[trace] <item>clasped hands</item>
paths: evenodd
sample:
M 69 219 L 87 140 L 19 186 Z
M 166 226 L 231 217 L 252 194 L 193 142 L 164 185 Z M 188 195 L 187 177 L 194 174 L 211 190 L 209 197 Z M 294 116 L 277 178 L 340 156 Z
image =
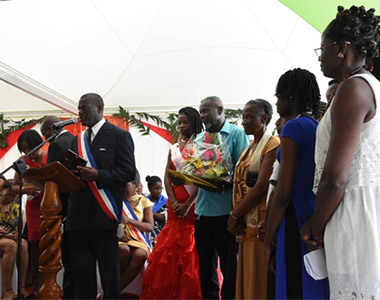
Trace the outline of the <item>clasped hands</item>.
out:
M 4 228 L 0 227 L 0 237 L 3 237 L 11 239 L 15 241 L 17 241 L 18 235 L 19 234 L 15 231 L 11 232 L 7 232 Z
M 176 201 L 175 200 L 172 204 L 172 208 L 174 213 L 179 219 L 185 218 L 189 215 L 188 214 L 190 207 L 186 202 L 184 203 L 180 203 Z
M 227 229 L 233 236 L 242 235 L 246 230 L 246 226 L 245 221 L 243 216 L 238 218 L 234 217 L 231 215 L 230 215 L 228 220 L 227 221 Z
M 312 218 L 311 218 L 304 224 L 301 230 L 301 235 L 309 250 L 312 251 L 323 247 L 323 232 L 319 233 L 318 233 L 313 230 L 312 223 Z

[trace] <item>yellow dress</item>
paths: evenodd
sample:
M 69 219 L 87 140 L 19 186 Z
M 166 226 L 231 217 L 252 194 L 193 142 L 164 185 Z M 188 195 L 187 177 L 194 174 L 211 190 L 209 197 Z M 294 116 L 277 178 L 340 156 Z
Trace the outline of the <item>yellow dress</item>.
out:
M 265 220 L 266 212 L 266 193 L 261 200 L 260 204 L 251 212 L 244 217 L 247 223 L 247 232 L 242 236 L 237 237 L 237 241 L 239 245 L 237 274 L 236 289 L 236 299 L 266 299 L 267 277 L 267 267 L 265 259 L 264 247 L 262 242 L 258 240 L 256 226 L 260 221 Z M 241 155 L 236 165 L 235 169 L 233 193 L 233 204 L 235 208 L 242 200 L 248 191 L 245 181 L 250 164 L 255 151 L 251 151 L 251 144 Z M 262 149 L 260 156 L 261 163 L 266 153 L 276 149 L 280 143 L 278 137 L 271 137 Z M 253 218 L 249 216 L 257 215 Z
M 133 210 L 138 219 L 141 223 L 144 219 L 144 212 L 145 208 L 153 206 L 153 203 L 148 199 L 141 195 L 136 194 L 136 195 L 130 197 L 126 200 L 130 203 Z M 147 253 L 149 256 L 150 251 L 147 245 L 138 238 L 128 225 L 126 225 L 124 230 L 124 234 L 129 238 L 129 242 L 125 242 L 119 241 L 120 244 L 126 244 L 132 247 L 140 248 L 144 249 Z M 136 205 L 133 203 L 137 201 L 139 202 Z

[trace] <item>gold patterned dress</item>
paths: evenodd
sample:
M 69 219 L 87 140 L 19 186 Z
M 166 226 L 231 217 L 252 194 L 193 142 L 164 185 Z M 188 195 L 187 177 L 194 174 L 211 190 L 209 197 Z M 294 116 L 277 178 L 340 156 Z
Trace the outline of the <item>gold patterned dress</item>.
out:
M 259 205 L 250 212 L 245 215 L 246 226 L 246 231 L 243 236 L 238 236 L 236 239 L 239 244 L 236 290 L 236 299 L 266 299 L 267 277 L 267 267 L 265 259 L 264 246 L 262 242 L 257 239 L 257 225 L 260 221 L 265 220 L 266 214 L 266 193 L 264 193 Z M 252 144 L 248 146 L 246 150 L 241 154 L 235 168 L 233 194 L 233 204 L 235 208 L 242 200 L 248 192 L 248 188 L 245 181 L 248 170 L 259 171 L 261 163 L 267 153 L 278 148 L 280 143 L 277 137 L 268 136 L 269 133 L 265 133 L 254 151 L 252 148 Z M 257 161 L 252 169 L 252 162 L 255 152 L 260 155 L 255 157 Z

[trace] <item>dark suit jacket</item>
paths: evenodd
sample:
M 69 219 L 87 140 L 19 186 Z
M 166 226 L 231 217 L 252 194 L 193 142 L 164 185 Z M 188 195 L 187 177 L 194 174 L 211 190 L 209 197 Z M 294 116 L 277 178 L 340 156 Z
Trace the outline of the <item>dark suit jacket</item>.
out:
M 51 163 L 57 161 L 61 162 L 63 165 L 65 162 L 65 158 L 67 150 L 68 149 L 70 148 L 74 137 L 71 133 L 67 132 L 64 132 L 55 139 L 54 141 L 50 142 L 48 153 L 47 163 Z M 62 205 L 62 217 L 65 218 L 67 214 L 69 194 L 64 194 L 60 193 L 60 198 Z
M 48 156 L 47 163 L 49 163 L 57 161 L 61 162 L 63 165 L 65 162 L 65 158 L 67 150 L 71 147 L 74 136 L 70 133 L 69 132 L 65 132 L 60 135 L 53 141 L 50 144 L 48 152 Z
M 91 151 L 98 168 L 98 179 L 96 181 L 98 188 L 108 188 L 113 196 L 117 204 L 119 216 L 121 216 L 122 202 L 126 183 L 133 180 L 136 176 L 136 172 L 134 154 L 134 145 L 130 133 L 106 121 L 97 134 L 91 144 Z M 71 193 L 69 200 L 69 206 L 66 227 L 67 230 L 106 230 L 117 228 L 117 223 L 109 218 L 103 211 L 88 186 L 87 187 Z M 74 138 L 72 145 L 72 150 L 78 153 L 77 138 Z

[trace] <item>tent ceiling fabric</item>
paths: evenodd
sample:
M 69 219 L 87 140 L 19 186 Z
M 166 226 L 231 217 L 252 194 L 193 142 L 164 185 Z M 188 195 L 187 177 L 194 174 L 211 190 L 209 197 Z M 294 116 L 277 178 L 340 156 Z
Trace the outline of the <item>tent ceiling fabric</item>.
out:
M 76 104 L 81 95 L 91 91 L 102 95 L 109 113 L 116 112 L 119 105 L 133 111 L 144 111 L 152 113 L 173 112 L 186 105 L 198 106 L 200 100 L 209 95 L 219 95 L 227 107 L 240 108 L 251 98 L 264 98 L 274 103 L 275 86 L 280 75 L 289 69 L 297 67 L 306 68 L 316 75 L 323 91 L 328 81 L 323 77 L 313 49 L 320 44 L 320 33 L 278 0 L 146 0 L 136 1 L 114 0 L 70 0 L 66 1 L 46 0 L 13 0 L 0 3 L 0 36 L 2 43 L 0 54 L 0 63 L 7 65 L 53 91 L 70 105 Z M 58 108 L 50 104 L 43 104 L 39 99 L 32 101 L 25 94 L 18 97 L 25 100 L 19 105 L 19 114 L 56 112 Z M 0 112 L 14 111 L 15 107 L 9 107 L 8 103 L 17 99 L 10 93 L 1 93 Z

